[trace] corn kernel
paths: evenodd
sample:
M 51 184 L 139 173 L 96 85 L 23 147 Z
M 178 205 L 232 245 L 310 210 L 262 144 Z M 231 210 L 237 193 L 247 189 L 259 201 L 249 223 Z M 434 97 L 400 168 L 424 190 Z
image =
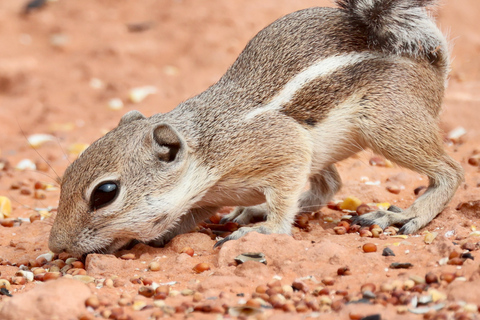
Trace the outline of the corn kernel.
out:
M 362 203 L 362 201 L 356 197 L 350 196 L 352 197 L 349 197 L 345 198 L 343 202 L 339 204 L 339 208 L 342 210 L 348 210 L 355 211 L 359 205 L 360 206 Z
M 12 209 L 11 203 L 10 199 L 4 196 L 0 196 L 0 212 L 4 217 L 8 217 L 11 215 Z

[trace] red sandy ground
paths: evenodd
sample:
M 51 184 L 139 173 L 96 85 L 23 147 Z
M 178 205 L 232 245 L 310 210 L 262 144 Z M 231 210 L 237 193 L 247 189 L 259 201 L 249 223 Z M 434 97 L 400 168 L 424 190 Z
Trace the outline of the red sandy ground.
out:
M 244 0 L 240 1 L 148 0 L 102 1 L 85 0 L 81 1 L 52 1 L 44 8 L 27 15 L 20 15 L 20 1 L 3 1 L 0 5 L 0 155 L 14 165 L 26 158 L 41 162 L 43 156 L 60 176 L 75 156 L 67 150 L 75 143 L 89 144 L 115 126 L 124 113 L 135 108 L 148 116 L 170 110 L 178 103 L 200 92 L 217 80 L 234 60 L 249 39 L 270 22 L 292 11 L 316 5 L 330 5 L 328 1 Z M 480 30 L 478 26 L 479 0 L 445 0 L 438 14 L 439 25 L 448 33 L 453 45 L 453 65 L 442 118 L 442 129 L 447 132 L 461 125 L 467 132 L 460 144 L 445 143 L 446 150 L 465 167 L 466 179 L 449 206 L 425 230 L 438 232 L 438 236 L 430 246 L 423 242 L 424 235 L 401 238 L 365 239 L 356 234 L 334 235 L 334 223 L 324 222 L 325 217 L 341 218 L 342 213 L 323 208 L 321 219 L 311 221 L 311 232 L 295 229 L 293 237 L 250 235 L 241 240 L 229 242 L 220 250 L 213 250 L 214 241 L 200 233 L 178 236 L 164 249 L 140 245 L 129 251 L 137 256 L 135 260 L 122 260 L 113 256 L 91 256 L 86 273 L 97 278 L 119 277 L 126 285 L 114 288 L 97 288 L 91 283 L 86 295 L 96 294 L 115 305 L 123 292 L 134 299 L 140 285 L 129 282 L 131 278 L 146 277 L 158 283 L 176 281 L 173 290 L 194 289 L 219 304 L 237 305 L 248 299 L 257 286 L 271 281 L 274 276 L 281 277 L 282 284 L 291 284 L 294 279 L 311 276 L 318 280 L 334 276 L 331 298 L 336 299 L 335 290 L 346 290 L 355 295 L 364 283 L 380 284 L 398 279 L 403 281 L 414 275 L 422 277 L 427 273 L 456 272 L 467 280 L 441 285 L 439 290 L 448 296 L 447 304 L 465 302 L 480 305 L 480 281 L 477 273 L 479 256 L 478 251 L 471 252 L 475 260 L 467 260 L 463 266 L 439 266 L 438 261 L 459 246 L 452 243 L 479 242 L 479 237 L 467 237 L 475 226 L 480 225 L 479 208 L 456 210 L 458 203 L 480 200 L 480 169 L 467 163 L 480 138 Z M 366 153 L 338 164 L 345 185 L 335 198 L 342 199 L 352 194 L 366 202 L 388 202 L 406 208 L 415 198 L 413 189 L 427 183 L 426 178 L 403 169 L 372 167 L 367 163 L 372 154 Z M 48 251 L 47 240 L 52 218 L 11 228 L 0 227 L 0 258 L 13 263 L 30 260 Z M 48 191 L 46 199 L 39 200 L 9 188 L 21 180 L 32 190 L 36 181 L 55 183 L 56 175 L 50 168 L 47 173 L 14 171 L 0 173 L 0 193 L 13 201 L 12 218 L 28 218 L 36 207 L 57 206 L 59 191 Z M 423 319 L 411 313 L 397 314 L 397 306 L 351 304 L 343 307 L 339 313 L 321 314 L 322 319 L 348 319 L 351 312 L 363 315 L 381 313 L 384 319 Z M 85 294 L 81 297 L 76 283 L 60 281 L 62 291 L 78 305 L 66 314 L 58 314 L 56 318 L 77 319 L 80 313 L 95 315 L 84 307 Z M 22 294 L 43 284 L 12 285 L 13 300 L 1 295 L 0 309 L 5 317 L 14 300 L 22 304 Z M 235 255 L 246 251 L 262 251 L 267 256 L 268 266 L 251 262 L 237 267 L 230 265 Z M 154 85 L 159 91 L 138 104 L 128 103 L 127 95 L 131 87 Z M 45 144 L 36 152 L 29 147 L 25 137 L 37 133 L 52 133 L 59 141 Z M 360 249 L 364 242 L 375 242 L 381 250 L 389 244 L 397 257 L 382 257 L 380 252 L 366 254 Z M 310 313 L 296 315 L 266 309 L 260 318 L 285 319 L 317 317 Z M 126 24 L 151 22 L 151 28 L 142 32 L 128 32 Z M 134 312 L 130 306 L 124 309 L 135 319 L 147 319 L 155 308 Z M 126 106 L 117 112 L 106 107 L 111 98 L 121 98 Z M 18 270 L 18 266 L 0 265 L 1 277 L 9 278 Z M 199 262 L 207 262 L 213 269 L 196 275 L 191 268 Z M 407 270 L 388 269 L 391 262 L 410 262 L 415 266 Z M 53 300 L 44 302 L 43 310 L 53 308 L 47 319 L 53 318 L 60 305 Z M 192 301 L 191 296 L 165 299 L 167 305 L 177 306 L 183 301 Z M 406 187 L 397 196 L 385 190 L 388 183 Z M 157 273 L 146 270 L 149 262 L 157 259 L 163 267 Z M 337 268 L 350 266 L 353 275 L 341 277 L 336 275 Z M 216 319 L 217 315 L 196 312 L 187 317 Z M 33 308 L 25 305 L 15 310 L 15 319 L 24 318 L 23 312 Z M 197 254 L 192 257 L 178 252 L 185 246 L 191 246 Z M 65 40 L 61 45 L 52 45 L 52 36 Z M 372 181 L 380 181 L 380 185 L 366 185 L 363 176 Z M 100 88 L 92 87 L 92 78 L 101 80 Z M 313 280 L 304 280 L 312 288 L 316 286 Z M 185 314 L 176 314 L 176 318 L 183 318 Z

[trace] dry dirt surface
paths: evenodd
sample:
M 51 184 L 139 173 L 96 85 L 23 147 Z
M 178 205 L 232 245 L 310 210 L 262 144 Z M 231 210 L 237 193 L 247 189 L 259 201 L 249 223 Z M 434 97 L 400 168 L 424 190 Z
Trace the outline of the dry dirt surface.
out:
M 246 0 L 158 0 L 48 1 L 40 8 L 25 9 L 23 2 L 3 0 L 0 5 L 0 202 L 4 217 L 0 222 L 0 319 L 156 319 L 163 318 L 223 319 L 414 319 L 474 319 L 479 317 L 480 295 L 480 231 L 480 155 L 480 30 L 478 26 L 479 0 L 445 0 L 438 13 L 438 22 L 452 41 L 454 59 L 442 117 L 446 149 L 465 169 L 466 179 L 449 206 L 431 223 L 417 234 L 408 236 L 396 235 L 396 228 L 361 230 L 340 219 L 353 212 L 338 210 L 351 200 L 353 210 L 359 202 L 380 206 L 390 203 L 404 208 L 413 202 L 427 182 L 425 177 L 397 167 L 367 152 L 338 164 L 345 185 L 328 208 L 299 217 L 292 236 L 249 234 L 240 240 L 227 242 L 221 249 L 212 249 L 216 239 L 239 227 L 234 224 L 218 226 L 219 214 L 190 233 L 177 236 L 164 248 L 154 248 L 141 244 L 115 255 L 91 254 L 82 262 L 64 255 L 54 256 L 49 252 L 47 241 L 59 197 L 58 181 L 67 166 L 85 147 L 114 127 L 125 112 L 136 109 L 147 115 L 171 110 L 176 104 L 200 92 L 216 81 L 234 60 L 249 39 L 270 22 L 292 11 L 316 5 L 331 5 L 328 1 Z M 233 259 L 244 252 L 263 253 L 267 262 L 250 261 L 240 264 Z M 395 256 L 383 256 L 387 246 Z

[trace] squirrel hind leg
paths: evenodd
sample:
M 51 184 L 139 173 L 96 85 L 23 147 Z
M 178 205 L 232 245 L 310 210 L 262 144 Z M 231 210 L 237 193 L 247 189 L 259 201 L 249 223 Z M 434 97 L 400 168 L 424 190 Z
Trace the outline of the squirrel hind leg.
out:
M 463 180 L 463 168 L 444 151 L 436 120 L 429 118 L 419 118 L 409 117 L 403 121 L 399 119 L 395 126 L 387 128 L 380 126 L 371 126 L 368 131 L 364 129 L 366 146 L 390 160 L 403 167 L 427 176 L 429 180 L 429 185 L 427 190 L 423 195 L 416 199 L 412 205 L 399 214 L 389 211 L 381 211 L 365 214 L 355 219 L 360 225 L 368 225 L 377 224 L 383 228 L 389 225 L 402 225 L 401 232 L 405 234 L 410 234 L 416 232 L 435 218 L 446 206 L 450 201 Z

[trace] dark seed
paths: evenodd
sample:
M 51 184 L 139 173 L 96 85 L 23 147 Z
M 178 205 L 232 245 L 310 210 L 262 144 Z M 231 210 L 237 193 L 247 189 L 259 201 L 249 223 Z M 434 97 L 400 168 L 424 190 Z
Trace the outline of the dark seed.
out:
M 413 264 L 406 262 L 395 262 L 390 265 L 391 270 L 392 269 L 408 269 L 413 267 Z
M 468 253 L 462 253 L 460 256 L 461 259 L 470 259 L 474 260 L 474 258 L 470 252 L 466 252 Z

